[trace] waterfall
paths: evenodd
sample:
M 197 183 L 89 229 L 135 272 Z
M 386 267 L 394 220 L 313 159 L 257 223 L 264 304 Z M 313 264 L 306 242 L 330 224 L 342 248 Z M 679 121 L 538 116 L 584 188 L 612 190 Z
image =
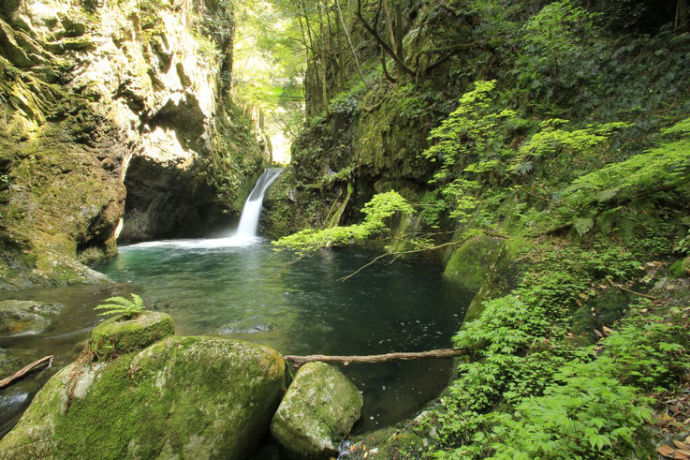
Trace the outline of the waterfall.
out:
M 282 168 L 267 168 L 259 178 L 247 199 L 246 200 L 242 211 L 238 228 L 234 236 L 239 240 L 255 238 L 257 231 L 264 195 L 269 186 L 275 181 L 282 172 Z
M 238 229 L 230 235 L 219 238 L 193 239 L 168 240 L 139 243 L 128 247 L 140 247 L 174 248 L 188 250 L 199 250 L 203 251 L 236 247 L 241 248 L 252 246 L 261 240 L 256 236 L 264 195 L 269 186 L 275 181 L 282 172 L 283 168 L 267 168 L 258 180 L 244 204 Z

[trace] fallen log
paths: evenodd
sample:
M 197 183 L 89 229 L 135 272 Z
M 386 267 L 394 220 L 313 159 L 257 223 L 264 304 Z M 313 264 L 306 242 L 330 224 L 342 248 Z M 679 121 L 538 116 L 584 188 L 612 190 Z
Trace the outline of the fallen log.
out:
M 284 355 L 285 359 L 293 362 L 295 366 L 300 366 L 304 363 L 317 361 L 342 363 L 345 365 L 352 363 L 378 363 L 396 360 L 413 360 L 427 358 L 445 358 L 459 356 L 463 354 L 464 350 L 446 349 L 438 349 L 421 352 L 397 352 L 375 355 L 349 356 L 327 355 L 308 355 L 304 356 L 294 355 Z
M 51 356 L 46 356 L 29 364 L 25 366 L 21 369 L 11 376 L 0 380 L 0 389 L 4 388 L 10 385 L 27 374 L 47 363 L 49 367 L 55 355 L 49 355 Z

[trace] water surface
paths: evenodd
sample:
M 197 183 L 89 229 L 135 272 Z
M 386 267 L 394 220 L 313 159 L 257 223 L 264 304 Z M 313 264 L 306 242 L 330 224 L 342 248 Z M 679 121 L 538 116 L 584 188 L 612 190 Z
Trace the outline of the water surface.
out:
M 119 283 L 107 288 L 81 287 L 24 292 L 21 297 L 64 302 L 69 307 L 48 332 L 41 335 L 23 338 L 0 338 L 0 347 L 27 351 L 26 359 L 51 354 L 59 355 L 54 366 L 58 368 L 75 358 L 76 345 L 100 319 L 91 310 L 94 305 L 114 293 L 138 292 L 149 308 L 172 314 L 179 335 L 218 335 L 242 339 L 270 346 L 285 354 L 328 354 L 349 355 L 372 354 L 400 351 L 417 351 L 450 346 L 450 336 L 459 328 L 469 297 L 452 289 L 442 281 L 439 266 L 421 260 L 378 263 L 345 282 L 338 280 L 371 260 L 377 254 L 351 250 L 324 251 L 298 260 L 292 254 L 274 252 L 268 242 L 258 239 L 235 241 L 231 239 L 185 240 L 134 245 L 120 248 L 120 254 L 114 261 L 96 268 Z M 450 374 L 452 360 L 445 359 L 362 365 L 341 366 L 365 395 L 364 416 L 357 431 L 365 431 L 391 424 L 411 415 L 442 390 Z M 48 374 L 44 377 L 33 378 L 0 397 L 0 420 L 19 413 Z

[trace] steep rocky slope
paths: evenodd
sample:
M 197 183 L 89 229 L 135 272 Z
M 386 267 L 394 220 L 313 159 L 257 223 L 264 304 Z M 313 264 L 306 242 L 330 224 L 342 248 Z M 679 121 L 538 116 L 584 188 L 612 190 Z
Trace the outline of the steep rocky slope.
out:
M 225 215 L 236 211 L 240 193 L 245 189 L 263 159 L 244 119 L 229 99 L 232 61 L 233 13 L 231 4 L 214 0 L 161 0 L 157 2 L 77 0 L 16 0 L 0 5 L 0 178 L 0 287 L 9 288 L 52 282 L 74 282 L 94 275 L 75 260 L 90 262 L 116 253 L 116 236 L 131 240 L 188 235 L 206 231 Z

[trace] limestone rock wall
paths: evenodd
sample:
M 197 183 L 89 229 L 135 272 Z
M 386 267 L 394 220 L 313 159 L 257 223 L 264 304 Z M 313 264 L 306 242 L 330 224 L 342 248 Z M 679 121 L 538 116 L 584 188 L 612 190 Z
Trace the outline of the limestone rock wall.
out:
M 247 187 L 262 160 L 261 153 L 228 95 L 231 84 L 233 21 L 232 4 L 217 0 L 13 0 L 0 5 L 0 277 L 0 289 L 52 282 L 72 282 L 91 277 L 91 272 L 75 260 L 78 254 L 83 263 L 115 254 L 118 232 L 130 240 L 183 235 L 198 219 L 200 227 L 212 225 L 213 217 L 199 219 L 198 215 L 217 216 L 237 210 L 240 192 Z M 188 201 L 193 218 L 178 213 L 165 220 L 165 209 L 183 206 Z

